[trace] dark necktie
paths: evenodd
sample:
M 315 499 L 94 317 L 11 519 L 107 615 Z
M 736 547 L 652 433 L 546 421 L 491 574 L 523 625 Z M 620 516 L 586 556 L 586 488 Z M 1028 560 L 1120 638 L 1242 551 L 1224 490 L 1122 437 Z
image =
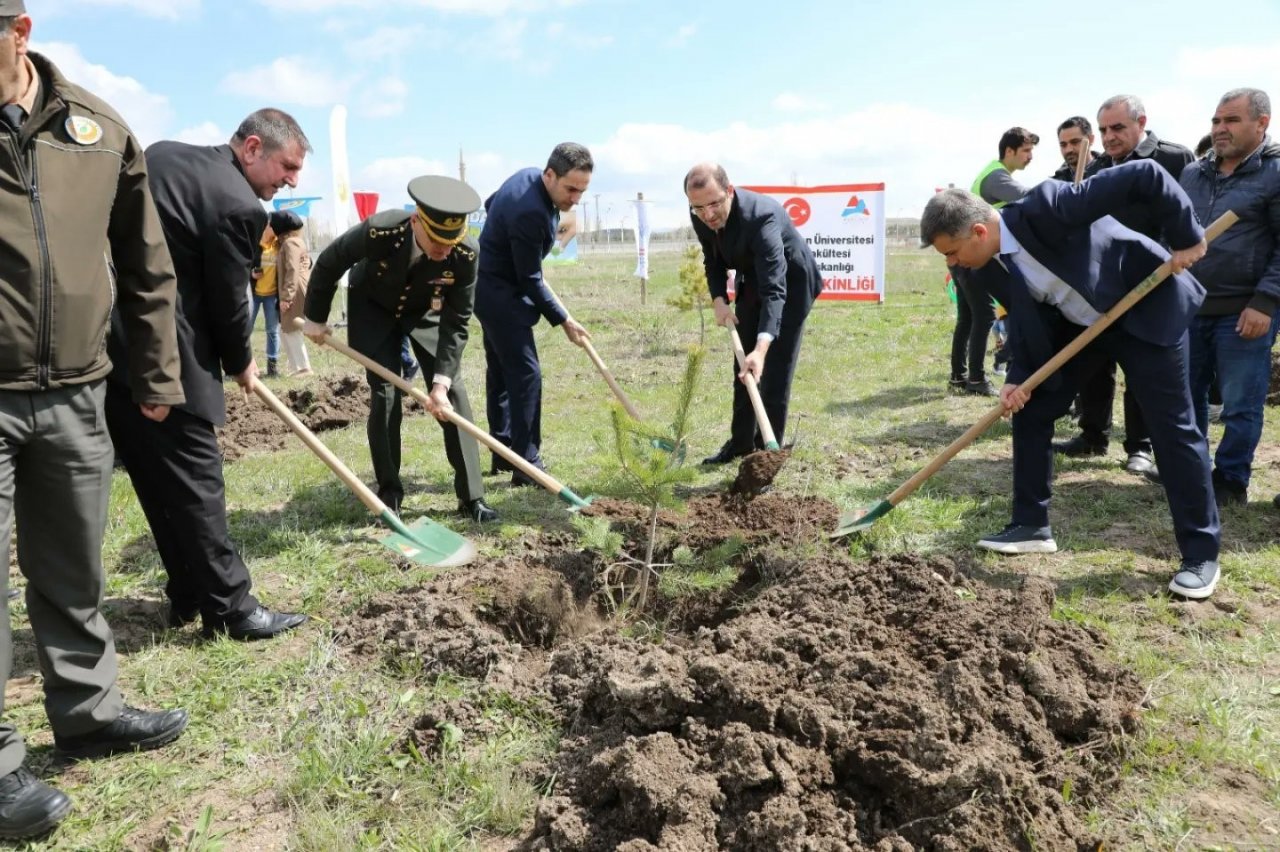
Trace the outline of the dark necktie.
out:
M 25 112 L 21 106 L 17 104 L 11 103 L 0 107 L 0 116 L 12 132 L 19 132 L 25 119 Z

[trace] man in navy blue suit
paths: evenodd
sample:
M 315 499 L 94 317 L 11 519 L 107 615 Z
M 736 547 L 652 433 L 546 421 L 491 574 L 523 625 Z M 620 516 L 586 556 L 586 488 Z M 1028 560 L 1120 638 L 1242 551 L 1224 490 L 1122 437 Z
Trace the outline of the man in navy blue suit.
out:
M 1188 383 L 1188 328 L 1204 297 L 1204 288 L 1185 270 L 1206 253 L 1206 242 L 1189 199 L 1170 175 L 1155 163 L 1140 161 L 1110 168 L 1074 187 L 1055 181 L 1043 182 L 1022 199 L 997 211 L 971 193 L 948 189 L 928 201 L 921 223 L 921 240 L 944 255 L 948 263 L 978 271 L 1009 308 L 1009 340 L 1014 360 L 999 398 L 1012 417 L 1014 484 L 1012 522 L 1002 531 L 979 540 L 979 547 L 1007 554 L 1056 551 L 1048 516 L 1051 489 L 1054 420 L 1066 413 L 1081 377 L 1088 376 L 1101 358 L 1115 357 L 1128 375 L 1151 431 L 1182 559 L 1169 587 L 1174 594 L 1197 599 L 1210 597 L 1219 579 L 1220 526 L 1212 490 L 1206 440 L 1196 425 Z M 1175 273 L 1031 394 L 1019 385 L 1167 259 Z M 1159 220 L 1172 251 L 1114 221 L 1109 214 L 1131 203 L 1145 203 Z
M 702 461 L 706 464 L 723 464 L 763 447 L 749 397 L 741 380 L 749 373 L 757 380 L 766 415 L 778 441 L 783 439 L 791 387 L 806 319 L 823 285 L 820 269 L 809 247 L 780 203 L 767 196 L 733 186 L 722 166 L 706 162 L 692 167 L 685 177 L 684 188 L 690 207 L 691 221 L 702 248 L 707 281 L 717 324 L 741 326 L 746 357 L 744 370 L 734 365 L 739 381 L 735 382 L 730 437 L 716 453 Z M 736 271 L 734 307 L 728 307 L 727 282 L 729 269 Z
M 542 275 L 542 262 L 555 241 L 561 212 L 570 211 L 588 189 L 594 164 L 588 149 L 574 142 L 557 144 L 543 170 L 528 167 L 514 174 L 485 202 L 487 217 L 480 239 L 480 255 L 474 310 L 483 330 L 486 361 L 486 408 L 490 433 L 535 466 L 542 468 L 540 427 L 542 379 L 533 330 L 540 317 L 563 329 L 569 340 L 578 346 L 591 338 L 584 327 L 573 319 L 547 286 Z M 491 473 L 512 469 L 506 461 L 494 456 Z M 513 469 L 512 482 L 516 485 L 533 485 L 532 480 Z

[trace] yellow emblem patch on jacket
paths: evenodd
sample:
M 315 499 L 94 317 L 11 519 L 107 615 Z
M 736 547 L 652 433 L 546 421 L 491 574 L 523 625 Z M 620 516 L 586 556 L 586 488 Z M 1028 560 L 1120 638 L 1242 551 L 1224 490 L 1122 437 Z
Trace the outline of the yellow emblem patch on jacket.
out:
M 71 115 L 65 122 L 65 127 L 71 139 L 81 145 L 91 145 L 99 141 L 103 135 L 103 130 L 97 122 L 88 117 Z

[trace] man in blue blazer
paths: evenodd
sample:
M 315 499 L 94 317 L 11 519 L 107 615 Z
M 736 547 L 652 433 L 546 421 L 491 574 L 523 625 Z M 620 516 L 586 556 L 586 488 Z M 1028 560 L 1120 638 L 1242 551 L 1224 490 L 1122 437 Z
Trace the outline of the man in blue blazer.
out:
M 1195 423 L 1188 382 L 1188 328 L 1204 297 L 1204 288 L 1185 270 L 1206 253 L 1204 235 L 1188 197 L 1169 174 L 1153 162 L 1139 161 L 1108 169 L 1074 187 L 1053 180 L 1040 184 L 1022 199 L 997 211 L 970 193 L 949 189 L 929 200 L 921 222 L 921 239 L 944 255 L 949 263 L 978 271 L 1009 310 L 1009 341 L 1014 359 L 1000 397 L 1012 417 L 1014 482 L 1012 521 L 1003 531 L 979 540 L 979 547 L 1007 554 L 1056 551 L 1048 519 L 1053 461 L 1051 443 L 1055 420 L 1066 412 L 1080 382 L 1102 358 L 1115 357 L 1125 370 L 1149 424 L 1182 559 L 1169 587 L 1174 594 L 1197 599 L 1210 597 L 1219 579 L 1220 526 L 1211 485 L 1206 439 Z M 1175 273 L 1031 394 L 1019 385 L 1167 259 Z M 1173 252 L 1116 222 L 1109 214 L 1131 203 L 1146 203 L 1159 219 Z
M 730 438 L 715 454 L 703 460 L 703 464 L 723 464 L 763 447 L 750 401 L 741 380 L 748 371 L 759 383 L 759 390 L 767 417 L 778 441 L 783 439 L 791 386 L 806 318 L 824 283 L 814 255 L 781 204 L 767 196 L 733 186 L 722 166 L 704 162 L 689 169 L 684 182 L 692 223 L 702 248 L 709 291 L 718 325 L 740 325 L 746 357 L 745 369 L 733 368 L 740 381 L 735 382 Z M 728 270 L 736 271 L 734 307 L 727 305 Z
M 573 319 L 543 280 L 542 262 L 555 241 L 561 212 L 570 211 L 587 190 L 594 166 L 589 150 L 575 143 L 562 143 L 554 149 L 544 169 L 526 168 L 514 174 L 484 203 L 488 215 L 479 240 L 480 252 L 474 310 L 483 330 L 486 365 L 486 409 L 490 433 L 535 466 L 542 467 L 540 430 L 542 379 L 533 330 L 540 317 L 562 328 L 570 341 L 578 345 L 591 338 L 583 326 Z M 533 484 L 532 480 L 513 469 L 512 482 L 517 485 Z M 504 460 L 494 456 L 491 472 L 512 469 Z

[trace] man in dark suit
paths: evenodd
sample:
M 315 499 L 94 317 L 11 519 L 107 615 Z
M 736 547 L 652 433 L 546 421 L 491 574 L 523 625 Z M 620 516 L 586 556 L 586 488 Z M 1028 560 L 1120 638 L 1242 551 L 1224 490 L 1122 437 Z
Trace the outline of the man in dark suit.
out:
M 161 424 L 143 418 L 128 398 L 126 361 L 115 358 L 106 404 L 108 427 L 146 515 L 168 576 L 169 626 L 180 627 L 201 615 L 206 637 L 221 633 L 243 640 L 266 638 L 302 624 L 304 615 L 271 611 L 252 596 L 249 572 L 229 537 L 221 456 L 213 428 L 226 422 L 223 370 L 248 391 L 257 374 L 250 344 L 248 281 L 268 215 L 258 200 L 269 200 L 283 185 L 294 186 L 310 144 L 292 117 L 276 109 L 262 109 L 245 118 L 227 145 L 208 147 L 169 141 L 155 143 L 146 150 L 150 183 L 177 275 L 179 297 L 177 323 L 185 401 Z M 123 325 L 113 322 L 111 345 L 120 348 L 126 343 Z
M 480 523 L 497 520 L 497 513 L 483 501 L 484 489 L 477 442 L 446 419 L 446 412 L 455 408 L 465 420 L 473 418 L 460 373 L 460 359 L 468 337 L 468 325 L 473 308 L 477 265 L 477 245 L 467 235 L 468 215 L 480 207 L 480 198 L 471 187 L 459 180 L 442 176 L 422 176 L 408 183 L 408 193 L 417 205 L 417 211 L 381 211 L 340 236 L 321 253 L 311 273 L 306 308 L 304 333 L 321 344 L 328 333 L 326 322 L 340 277 L 350 269 L 348 312 L 350 346 L 397 374 L 401 365 L 401 342 L 408 337 L 430 383 L 431 412 L 442 422 L 447 457 L 455 472 L 454 483 L 460 513 Z M 398 514 L 404 491 L 400 478 L 401 391 L 370 371 L 371 404 L 367 430 L 379 498 Z
M 541 317 L 563 330 L 570 341 L 578 345 L 591 338 L 584 327 L 572 318 L 547 286 L 542 275 L 542 261 L 555 243 L 561 212 L 569 212 L 588 189 L 594 166 L 589 150 L 575 143 L 561 143 L 554 148 L 544 169 L 526 168 L 509 177 L 485 203 L 487 218 L 479 240 L 480 255 L 474 310 L 483 330 L 486 361 L 486 408 L 490 433 L 535 466 L 541 467 L 541 418 L 542 376 L 532 328 Z M 518 471 L 511 472 L 513 485 L 533 485 L 533 481 Z M 494 456 L 491 472 L 511 469 L 506 462 Z
M 1097 119 L 1105 153 L 1091 160 L 1086 167 L 1086 178 L 1123 162 L 1147 160 L 1160 165 L 1176 182 L 1185 166 L 1193 160 L 1193 153 L 1184 146 L 1162 139 L 1146 128 L 1147 116 L 1142 101 L 1133 95 L 1118 95 L 1106 100 L 1099 109 Z M 1105 455 L 1113 421 L 1112 412 L 1116 386 L 1116 361 L 1104 359 L 1098 362 L 1093 375 L 1081 378 L 1078 404 L 1080 433 L 1069 440 L 1055 444 L 1054 450 L 1068 456 Z M 1150 432 L 1133 390 L 1133 381 L 1127 379 L 1124 400 L 1126 469 L 1158 482 L 1159 476 L 1153 457 Z M 1162 244 L 1167 243 L 1167 236 L 1161 233 L 1160 217 L 1144 202 L 1123 203 L 1109 213 L 1121 224 Z
M 730 437 L 720 449 L 702 463 L 723 464 L 762 447 L 752 406 L 742 380 L 748 372 L 756 379 L 767 416 L 778 441 L 783 439 L 792 380 L 797 362 L 804 323 L 823 286 L 820 269 L 809 248 L 780 203 L 757 193 L 732 186 L 722 166 L 706 162 L 692 167 L 683 181 L 694 229 L 700 243 L 716 322 L 722 326 L 737 325 L 748 339 L 742 342 L 748 353 L 744 370 L 734 364 L 735 381 Z M 736 270 L 734 307 L 731 311 L 727 301 L 728 272 Z
M 1188 382 L 1188 327 L 1204 297 L 1204 289 L 1185 269 L 1205 254 L 1204 233 L 1184 192 L 1160 165 L 1141 161 L 1112 168 L 1074 187 L 1046 180 L 1021 200 L 998 211 L 969 193 L 947 190 L 928 201 L 921 223 L 921 238 L 955 264 L 977 271 L 1009 299 L 1009 342 L 1014 356 L 1000 399 L 1012 417 L 1014 484 L 1012 521 L 1002 532 L 980 539 L 979 547 L 1007 554 L 1056 551 L 1048 520 L 1053 460 L 1051 443 L 1055 419 L 1066 412 L 1081 380 L 1102 358 L 1113 357 L 1125 369 L 1152 433 L 1182 559 L 1169 590 L 1187 598 L 1208 598 L 1219 580 L 1220 527 L 1211 485 L 1206 440 L 1195 424 Z M 1031 395 L 1019 385 L 1167 259 L 1176 273 L 1142 300 Z M 1158 243 L 1120 225 L 1108 214 L 1139 199 L 1147 204 L 1174 248 L 1172 255 Z

